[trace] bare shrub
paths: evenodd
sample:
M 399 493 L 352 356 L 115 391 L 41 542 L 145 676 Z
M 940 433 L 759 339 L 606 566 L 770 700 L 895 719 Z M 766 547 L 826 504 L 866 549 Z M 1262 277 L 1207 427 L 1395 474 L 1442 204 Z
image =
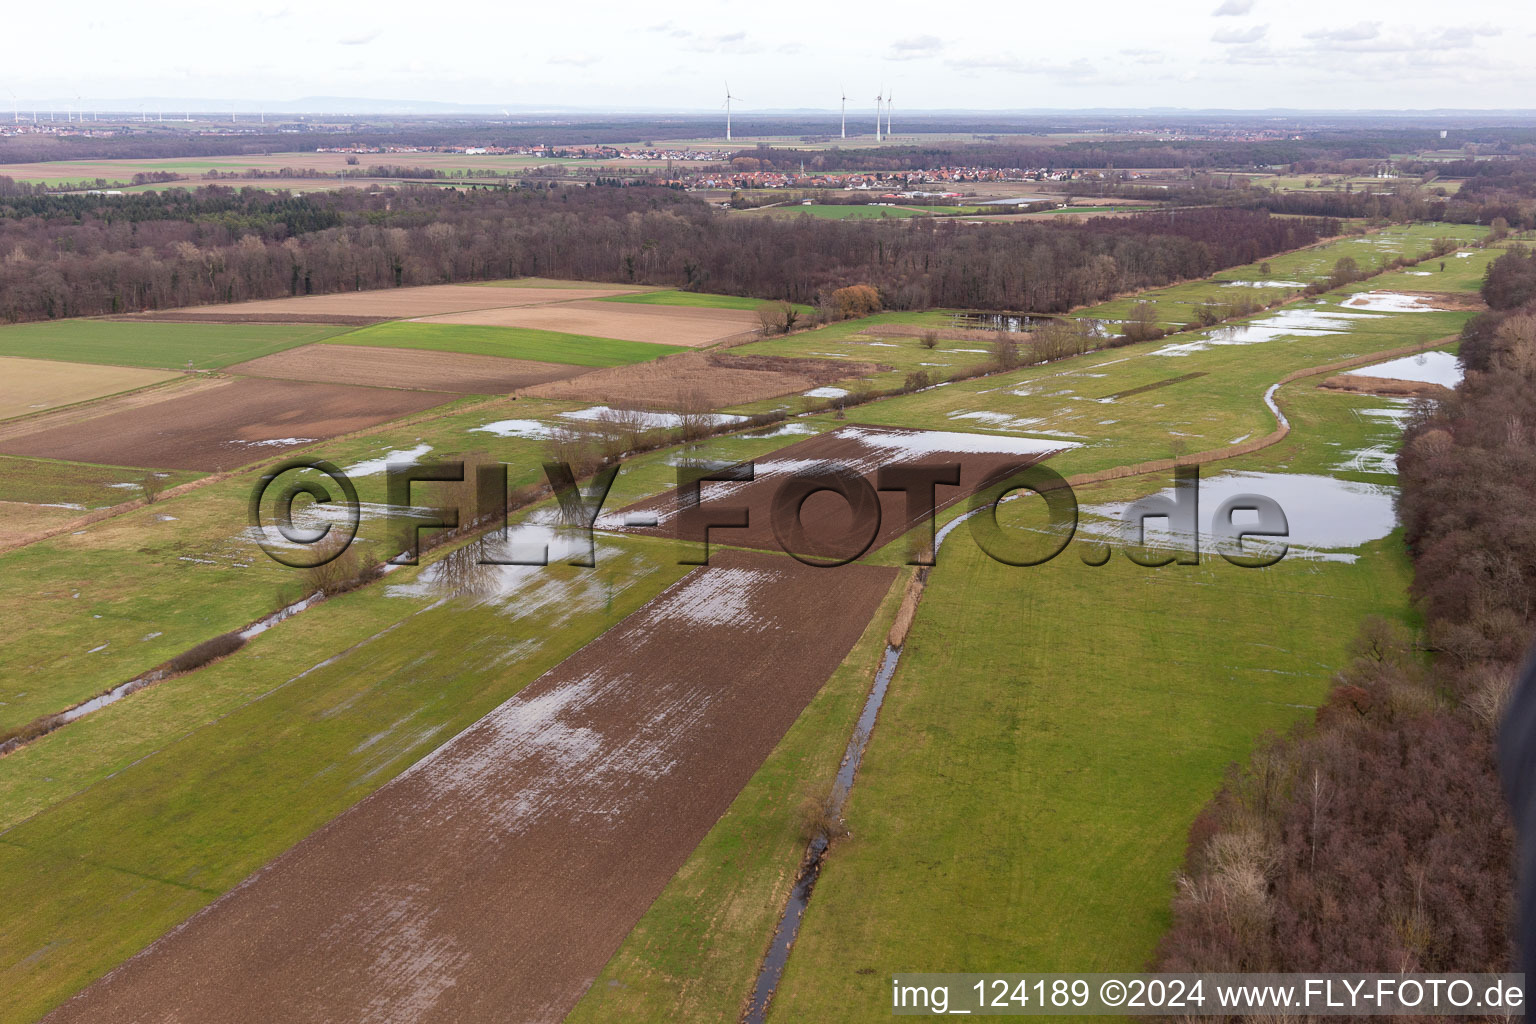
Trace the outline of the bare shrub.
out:
M 173 673 L 183 673 L 203 666 L 213 661 L 233 653 L 245 645 L 246 641 L 238 631 L 232 631 L 203 642 L 169 660 L 166 664 L 167 670 Z
M 563 423 L 554 427 L 543 445 L 545 461 L 568 464 L 578 478 L 587 475 L 603 460 L 599 449 L 599 439 L 592 433 L 580 427 Z
M 376 565 L 366 565 L 354 544 L 348 544 L 343 550 L 323 563 L 310 566 L 304 570 L 304 578 L 310 594 L 317 592 L 328 597 L 354 589 L 372 575 Z M 330 535 L 315 548 L 317 555 L 330 556 L 342 542 L 339 535 L 333 534 L 336 540 Z
M 695 441 L 709 434 L 711 426 L 710 412 L 712 407 L 707 394 L 699 390 L 694 390 L 685 394 L 678 403 L 675 414 L 679 417 L 678 428 L 682 441 Z
M 612 459 L 640 447 L 646 428 L 646 417 L 642 410 L 610 407 L 603 410 L 596 422 L 597 443 L 601 446 L 605 457 Z
M 992 344 L 990 353 L 992 363 L 999 371 L 1006 371 L 1017 367 L 1021 362 L 1018 342 L 1011 336 L 1003 332 Z
M 1124 334 L 1132 342 L 1154 340 L 1163 336 L 1166 332 L 1159 326 L 1156 306 L 1152 303 L 1143 301 L 1138 303 L 1133 308 L 1124 326 Z
M 801 802 L 798 812 L 802 840 L 808 843 L 819 836 L 823 837 L 829 842 L 847 835 L 847 827 L 843 820 L 835 811 L 833 791 L 829 788 L 820 792 L 806 795 Z
M 139 487 L 146 504 L 152 504 L 158 499 L 164 488 L 164 478 L 160 473 L 150 472 L 143 475 L 139 481 Z
M 800 312 L 790 303 L 782 300 L 764 304 L 757 308 L 757 314 L 763 334 L 786 334 L 793 330 L 800 317 Z
M 933 350 L 937 347 L 939 340 L 939 336 L 937 330 L 925 330 L 921 335 L 919 340 L 922 347 L 929 350 Z
M 1059 319 L 1052 319 L 1044 323 L 1033 332 L 1032 345 L 1036 359 L 1044 363 L 1067 357 L 1084 351 L 1085 340 L 1073 323 Z
M 1469 711 L 1491 730 L 1499 724 L 1512 694 L 1514 683 L 1514 674 L 1508 665 L 1490 663 L 1481 665 L 1468 672 L 1462 681 L 1463 690 L 1466 694 L 1463 701 Z

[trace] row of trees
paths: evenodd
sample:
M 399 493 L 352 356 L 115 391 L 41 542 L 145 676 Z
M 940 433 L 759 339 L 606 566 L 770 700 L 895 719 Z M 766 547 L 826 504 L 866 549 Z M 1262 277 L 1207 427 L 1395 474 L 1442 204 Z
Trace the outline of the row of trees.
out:
M 1529 291 L 1520 306 L 1507 306 L 1470 323 L 1461 350 L 1467 377 L 1454 393 L 1415 414 L 1399 459 L 1400 516 L 1414 563 L 1413 592 L 1424 610 L 1423 640 L 1383 621 L 1369 622 L 1314 727 L 1263 745 L 1245 767 L 1232 769 L 1225 787 L 1192 828 L 1187 864 L 1158 962 L 1163 970 L 1502 971 L 1511 968 L 1510 927 L 1513 837 L 1496 774 L 1493 737 L 1520 661 L 1532 637 L 1536 607 L 1536 306 Z M 1528 273 L 1531 255 L 1517 251 L 1500 258 L 1485 290 L 1491 303 L 1499 280 Z M 1421 643 L 1437 655 L 1427 667 L 1416 648 Z
M 1067 224 L 976 225 L 953 221 L 877 222 L 758 219 L 724 216 L 688 195 L 656 188 L 463 191 L 405 188 L 301 197 L 214 189 L 128 197 L 22 197 L 0 201 L 0 320 L 12 321 L 123 312 L 216 302 L 534 275 L 655 284 L 812 304 L 839 287 L 870 284 L 882 306 L 907 310 L 937 306 L 1057 312 L 1128 290 L 1190 278 L 1312 243 L 1339 230 L 1336 221 L 1270 217 L 1266 212 L 1206 209 Z

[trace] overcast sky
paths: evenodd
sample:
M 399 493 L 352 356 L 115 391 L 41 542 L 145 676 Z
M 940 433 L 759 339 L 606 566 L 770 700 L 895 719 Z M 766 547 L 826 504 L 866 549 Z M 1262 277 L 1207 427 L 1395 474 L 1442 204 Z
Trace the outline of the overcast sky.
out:
M 312 95 L 536 106 L 716 108 L 728 78 L 741 108 L 835 108 L 845 86 L 853 108 L 870 108 L 882 83 L 892 91 L 896 110 L 1113 107 L 1536 108 L 1536 7 L 1523 0 L 1183 0 L 1021 4 L 1015 0 L 978 0 L 958 6 L 952 20 L 933 17 L 945 4 L 551 2 L 335 3 L 259 0 L 245 6 L 158 0 L 139 6 L 82 0 L 60 7 L 18 3 L 8 11 L 0 85 L 22 100 L 164 96 L 289 101 Z

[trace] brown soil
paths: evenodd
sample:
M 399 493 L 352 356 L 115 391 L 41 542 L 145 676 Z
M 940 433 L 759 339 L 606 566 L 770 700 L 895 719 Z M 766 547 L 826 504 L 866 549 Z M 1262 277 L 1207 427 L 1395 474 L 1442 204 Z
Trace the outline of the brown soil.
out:
M 849 469 L 875 486 L 882 467 L 960 464 L 959 485 L 935 487 L 936 509 L 944 508 L 972 494 L 992 472 L 1004 466 L 1024 465 L 1039 461 L 1044 455 L 1006 454 L 1002 452 L 945 450 L 936 443 L 932 451 L 904 451 L 872 445 L 865 439 L 878 437 L 895 442 L 939 437 L 939 432 L 856 425 L 812 437 L 755 460 L 753 482 L 705 482 L 701 488 L 701 508 L 720 520 L 733 509 L 746 509 L 747 527 L 713 527 L 708 531 L 711 550 L 723 545 L 771 551 L 784 550 L 770 520 L 775 496 L 790 474 L 824 461 Z M 821 560 L 851 556 L 870 529 L 857 530 L 850 504 L 836 493 L 820 492 L 805 500 L 801 512 L 805 541 L 798 551 Z M 611 513 L 611 529 L 678 539 L 696 549 L 701 530 L 678 515 L 678 491 L 672 490 Z M 875 551 L 920 525 L 923 519 L 909 517 L 903 491 L 877 491 L 880 504 L 879 526 L 867 550 Z M 981 446 L 990 442 L 1004 444 L 1018 439 L 1001 436 L 966 434 Z M 629 515 L 656 517 L 656 527 L 626 526 Z M 913 535 L 914 543 L 929 541 L 926 529 Z M 609 525 L 609 513 L 599 525 Z
M 1398 397 L 1442 397 L 1450 393 L 1448 389 L 1436 383 L 1372 377 L 1352 374 L 1342 374 L 1325 379 L 1318 387 L 1343 392 Z
M 200 381 L 198 387 L 153 389 L 160 400 L 143 404 L 104 402 L 84 410 L 64 410 L 58 419 L 39 416 L 16 425 L 31 430 L 0 431 L 0 452 L 111 465 L 219 471 L 242 465 L 318 439 L 357 430 L 447 402 L 450 394 L 284 381 L 224 379 Z
M 584 301 L 574 301 L 534 306 L 530 304 L 512 305 L 510 301 L 502 306 L 421 318 L 423 322 L 521 327 L 600 337 L 692 347 L 700 347 L 756 334 L 760 325 L 756 314 L 752 311 Z M 569 289 L 561 289 L 562 297 L 579 298 Z M 525 292 L 531 289 L 497 289 L 503 293 Z
M 260 316 L 275 314 L 307 317 L 311 315 L 362 317 L 381 319 L 422 317 L 498 307 L 533 305 L 623 294 L 638 290 L 619 286 L 592 285 L 582 288 L 560 287 L 541 288 L 537 287 L 499 288 L 467 284 L 457 284 L 374 290 L 191 307 L 179 313 Z
M 805 391 L 832 381 L 875 372 L 882 368 L 877 364 L 829 360 L 743 356 L 689 352 L 668 356 L 652 362 L 601 369 L 578 377 L 523 389 L 520 394 L 536 397 L 643 406 L 664 409 L 689 408 L 722 408 Z
M 895 569 L 865 565 L 817 571 L 781 557 L 732 553 L 691 574 L 420 763 L 364 800 L 50 1015 L 49 1022 L 183 1020 L 211 1024 L 265 1020 L 558 1021 L 570 1010 L 624 938 L 852 647 L 895 578 Z
M 473 394 L 501 394 L 529 385 L 571 377 L 586 372 L 586 368 L 567 365 L 488 356 L 402 348 L 327 344 L 313 344 L 280 352 L 226 368 L 225 372 L 235 375 Z

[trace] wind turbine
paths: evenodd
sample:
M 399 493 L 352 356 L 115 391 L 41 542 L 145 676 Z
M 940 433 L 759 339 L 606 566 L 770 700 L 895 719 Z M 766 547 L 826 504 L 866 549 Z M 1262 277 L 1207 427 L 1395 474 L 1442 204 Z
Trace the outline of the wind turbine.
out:
M 884 88 L 882 84 L 881 94 L 877 94 L 876 101 L 877 105 L 876 128 L 876 135 L 875 139 L 877 142 L 881 141 L 881 114 L 884 98 L 883 94 Z
M 732 141 L 731 120 L 731 103 L 733 99 L 738 99 L 738 97 L 733 97 L 729 89 L 728 79 L 725 84 L 726 86 L 725 101 L 723 105 L 726 112 L 726 141 Z
M 846 95 L 846 87 L 841 88 L 841 138 L 846 140 L 846 102 L 848 97 Z
M 13 123 L 20 124 L 19 113 L 19 102 L 13 90 L 6 88 L 11 97 L 13 102 Z
M 888 140 L 892 136 L 891 121 L 890 115 L 893 105 L 893 96 L 889 92 L 886 96 L 886 136 Z

